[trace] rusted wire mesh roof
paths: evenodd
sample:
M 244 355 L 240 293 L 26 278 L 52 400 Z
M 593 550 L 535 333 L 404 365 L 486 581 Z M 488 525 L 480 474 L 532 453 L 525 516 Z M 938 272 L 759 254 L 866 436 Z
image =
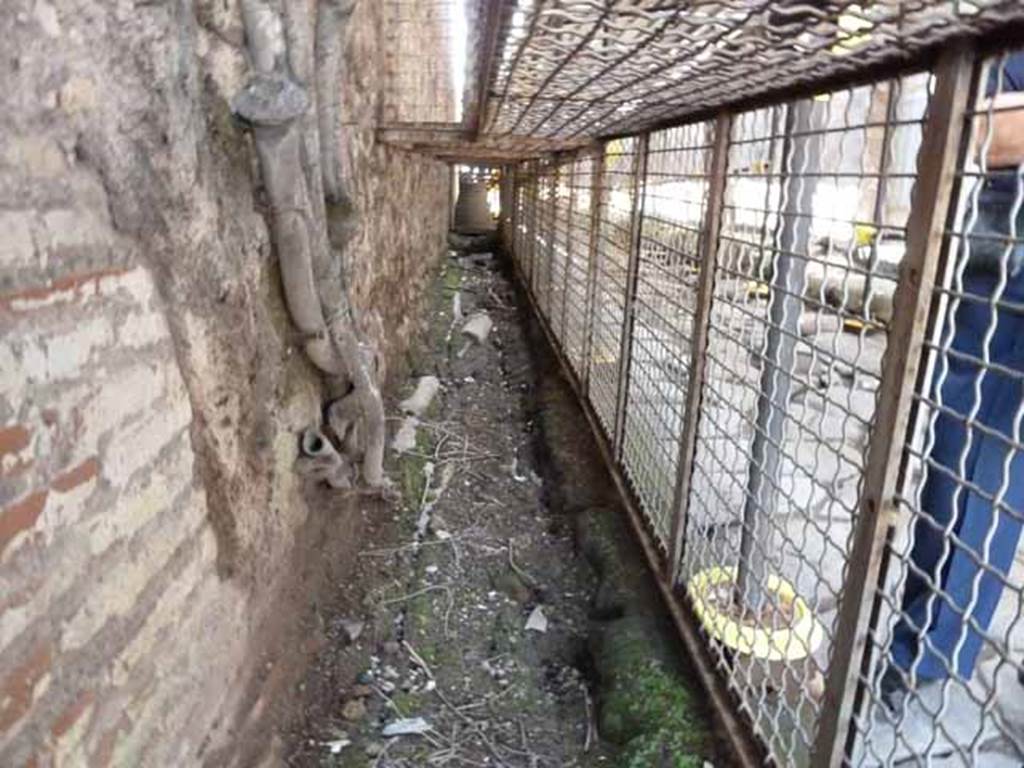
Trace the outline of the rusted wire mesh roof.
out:
M 474 14 L 476 27 L 489 18 L 494 31 L 475 29 L 477 39 L 495 38 L 494 46 L 472 45 L 469 76 L 482 81 L 466 86 L 480 95 L 478 124 L 456 136 L 457 144 L 485 146 L 500 138 L 506 146 L 521 137 L 551 141 L 551 146 L 578 146 L 581 140 L 638 131 L 721 106 L 756 99 L 789 90 L 850 78 L 871 69 L 906 63 L 953 37 L 993 33 L 1024 21 L 1024 4 L 1019 0 L 689 0 L 464 0 L 469 8 L 487 8 Z
M 696 0 L 689 2 L 562 0 L 520 1 L 503 29 L 504 46 L 494 73 L 486 131 L 498 134 L 521 134 L 569 138 L 624 132 L 713 106 L 808 82 L 819 81 L 910 55 L 960 32 L 988 29 L 1024 12 L 1019 0 L 832 2 L 809 0 Z

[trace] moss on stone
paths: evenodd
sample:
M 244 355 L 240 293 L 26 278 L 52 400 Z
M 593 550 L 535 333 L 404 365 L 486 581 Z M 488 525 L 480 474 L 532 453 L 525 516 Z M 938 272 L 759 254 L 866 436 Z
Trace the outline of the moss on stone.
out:
M 649 618 L 633 616 L 605 624 L 595 654 L 595 662 L 602 678 L 599 713 L 601 735 L 612 742 L 626 746 L 626 754 L 630 756 L 629 766 L 660 766 L 660 762 L 643 762 L 644 755 L 659 755 L 667 744 L 673 756 L 693 756 L 695 760 L 707 752 L 709 741 L 705 717 L 695 696 L 667 661 L 668 654 Z
M 700 754 L 694 753 L 686 737 L 668 727 L 664 727 L 652 733 L 643 734 L 630 741 L 621 754 L 621 764 L 626 768 L 701 768 L 705 761 Z
M 420 710 L 425 700 L 425 695 L 421 692 L 411 692 L 399 691 L 392 696 L 392 700 L 399 715 L 405 717 Z

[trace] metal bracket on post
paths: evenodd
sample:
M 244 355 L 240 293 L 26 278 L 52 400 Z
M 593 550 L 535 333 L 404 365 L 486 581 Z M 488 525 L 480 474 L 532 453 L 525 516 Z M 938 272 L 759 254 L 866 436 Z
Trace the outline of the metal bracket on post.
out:
M 598 248 L 603 192 L 605 155 L 606 147 L 603 143 L 598 150 L 594 152 L 590 204 L 590 232 L 588 247 L 588 259 L 584 339 L 582 355 L 582 389 L 589 397 L 589 390 L 593 337 L 594 306 L 596 299 Z
M 958 45 L 942 54 L 935 71 L 935 88 L 923 129 L 916 182 L 907 229 L 906 250 L 894 301 L 895 312 L 883 361 L 880 391 L 867 456 L 863 492 L 856 521 L 847 578 L 843 586 L 835 635 L 837 639 L 828 671 L 816 740 L 812 748 L 811 766 L 831 767 L 842 765 L 847 753 L 851 721 L 862 669 L 869 669 L 872 662 L 868 638 L 872 628 L 873 590 L 878 586 L 897 492 L 905 467 L 904 441 L 910 428 L 915 388 L 921 364 L 936 274 L 949 255 L 944 247 L 946 222 L 950 214 L 956 175 L 964 150 L 964 128 L 972 75 L 973 52 L 968 45 Z
M 623 453 L 622 449 L 626 412 L 634 320 L 634 307 L 637 289 L 643 220 L 649 134 L 645 133 L 638 136 L 633 168 L 633 194 L 630 224 L 630 235 L 624 303 L 623 319 L 621 331 L 614 428 L 612 442 L 615 458 L 621 461 Z
M 682 430 L 678 452 L 676 481 L 671 509 L 674 513 L 670 539 L 669 579 L 673 587 L 680 581 L 687 516 L 698 429 L 698 424 L 706 365 L 706 355 L 721 223 L 721 214 L 724 201 L 728 154 L 732 117 L 730 113 L 719 113 L 715 122 L 708 196 L 708 206 L 705 216 L 699 257 L 700 265 L 691 343 L 690 371 Z

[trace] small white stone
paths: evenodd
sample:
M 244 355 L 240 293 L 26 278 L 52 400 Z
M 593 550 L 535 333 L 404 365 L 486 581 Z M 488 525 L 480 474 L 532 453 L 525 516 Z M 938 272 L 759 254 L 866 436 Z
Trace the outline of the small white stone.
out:
M 533 610 L 528 618 L 525 629 L 531 631 L 535 631 L 541 633 L 546 633 L 548 626 L 548 621 L 540 606 L 536 606 Z
M 61 33 L 61 28 L 57 10 L 51 3 L 46 0 L 37 0 L 34 10 L 34 14 L 37 21 L 45 34 L 51 37 L 59 37 Z

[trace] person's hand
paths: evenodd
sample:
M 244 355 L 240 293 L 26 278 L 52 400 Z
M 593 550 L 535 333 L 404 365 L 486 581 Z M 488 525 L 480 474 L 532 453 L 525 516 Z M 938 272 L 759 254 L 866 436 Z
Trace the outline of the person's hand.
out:
M 986 160 L 987 169 L 1014 168 L 1024 163 L 1024 92 L 1007 92 L 998 94 L 984 103 L 982 107 L 983 113 L 978 123 L 977 147 L 982 148 L 985 142 L 989 142 Z M 989 113 L 992 117 L 992 129 L 989 137 L 988 118 Z

